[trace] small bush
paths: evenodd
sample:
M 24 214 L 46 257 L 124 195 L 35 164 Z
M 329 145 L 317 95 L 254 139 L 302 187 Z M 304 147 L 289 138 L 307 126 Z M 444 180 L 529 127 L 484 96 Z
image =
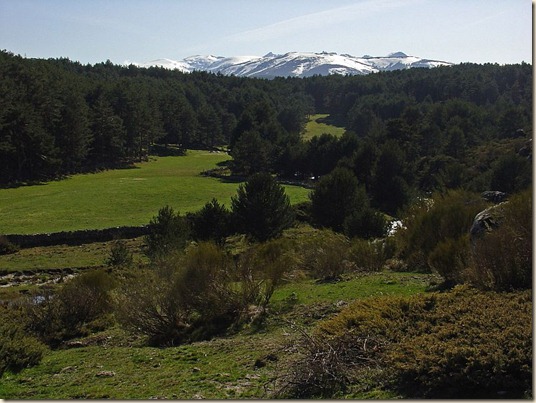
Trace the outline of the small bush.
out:
M 366 371 L 371 367 L 378 367 L 380 358 L 380 352 L 383 346 L 382 340 L 366 336 L 360 336 L 350 333 L 334 338 L 328 338 L 310 335 L 302 331 L 302 336 L 295 347 L 299 352 L 299 356 L 291 366 L 287 373 L 283 373 L 277 381 L 280 385 L 274 394 L 276 398 L 301 399 L 322 398 L 327 399 L 337 397 L 347 391 L 352 384 L 356 382 L 362 372 Z
M 124 240 L 117 240 L 112 243 L 109 255 L 106 261 L 107 266 L 114 268 L 123 267 L 127 267 L 133 264 L 133 259 L 132 254 L 129 250 Z
M 376 241 L 374 242 L 363 239 L 356 238 L 351 241 L 351 245 L 348 252 L 348 257 L 349 261 L 353 262 L 359 271 L 372 272 L 381 271 L 384 266 L 386 259 L 386 251 L 384 249 L 384 243 L 380 241 Z
M 111 276 L 100 269 L 81 274 L 65 284 L 60 290 L 58 294 L 58 298 L 64 307 L 63 317 L 62 320 L 66 323 L 81 324 L 88 323 L 111 310 L 111 302 L 110 291 L 114 288 L 115 284 Z
M 462 283 L 462 272 L 468 267 L 470 258 L 470 252 L 469 235 L 467 235 L 456 238 L 447 238 L 446 240 L 440 241 L 430 253 L 428 257 L 428 265 L 448 282 L 458 283 Z
M 227 328 L 240 314 L 241 302 L 238 296 L 238 291 L 234 289 L 231 274 L 231 261 L 221 248 L 211 242 L 204 242 L 188 249 L 184 259 L 176 269 L 172 292 L 182 308 L 190 314 L 189 320 L 193 327 L 203 328 L 204 334 L 197 330 L 198 337 L 202 339 L 218 333 Z
M 429 259 L 430 255 L 439 244 L 451 240 L 450 247 L 456 244 L 461 245 L 460 237 L 466 236 L 470 229 L 476 214 L 484 209 L 486 205 L 479 195 L 460 190 L 450 190 L 443 194 L 439 193 L 434 194 L 432 199 L 423 199 L 411 206 L 405 211 L 403 219 L 404 227 L 397 230 L 394 236 L 397 244 L 397 256 L 402 259 L 414 270 L 423 270 L 428 271 L 432 270 Z M 444 266 L 441 269 L 443 274 L 455 278 L 458 267 L 452 266 L 453 273 L 448 273 L 448 268 Z M 441 245 L 444 255 L 447 245 Z
M 155 270 L 141 269 L 124 280 L 115 294 L 115 313 L 119 322 L 124 328 L 133 333 L 149 336 L 151 344 L 158 345 L 172 344 L 175 340 L 180 339 L 188 324 L 186 314 L 180 309 L 180 305 L 171 292 L 172 284 L 169 280 L 162 278 Z
M 252 294 L 249 300 L 253 301 L 263 309 L 267 306 L 270 299 L 274 291 L 285 280 L 285 275 L 291 272 L 297 267 L 299 260 L 296 255 L 289 240 L 282 238 L 278 238 L 261 244 L 255 245 L 240 257 L 238 264 L 239 280 L 245 284 L 249 284 L 251 289 L 248 294 Z
M 532 198 L 531 189 L 511 197 L 510 201 L 501 205 L 504 217 L 500 226 L 482 237 L 474 241 L 472 252 L 472 262 L 464 274 L 467 281 L 482 289 L 500 290 L 527 289 L 532 287 Z
M 159 210 L 159 214 L 150 221 L 150 233 L 144 238 L 147 246 L 147 254 L 151 260 L 155 261 L 159 259 L 165 258 L 165 256 L 174 252 L 183 250 L 185 248 L 189 234 L 189 229 L 185 218 L 174 212 L 173 208 L 169 206 L 165 206 Z
M 25 306 L 25 311 L 29 318 L 28 327 L 41 340 L 54 347 L 58 345 L 64 340 L 88 334 L 92 328 L 92 322 L 99 320 L 112 310 L 110 292 L 114 285 L 110 276 L 103 271 L 99 270 L 82 274 L 67 282 L 55 293 L 49 289 L 43 289 L 29 297 Z
M 306 238 L 298 242 L 297 251 L 302 257 L 302 263 L 306 270 L 315 278 L 323 280 L 333 280 L 337 279 L 344 273 L 355 268 L 348 260 L 348 252 L 350 245 L 349 240 L 343 235 L 327 229 L 321 229 L 313 232 Z
M 231 234 L 231 212 L 225 208 L 225 206 L 220 204 L 216 199 L 212 199 L 212 201 L 205 204 L 203 208 L 195 213 L 189 215 L 188 219 L 190 222 L 191 230 L 193 239 L 197 241 L 212 241 L 220 244 L 223 242 L 224 238 Z
M 18 252 L 19 248 L 18 246 L 9 241 L 7 237 L 3 236 L 0 235 L 0 255 L 4 255 L 11 254 Z
M 0 376 L 6 371 L 10 371 L 15 373 L 29 367 L 34 366 L 39 364 L 46 349 L 44 345 L 36 339 L 27 334 L 20 319 L 20 312 L 11 312 L 6 308 L 0 308 Z
M 148 336 L 150 345 L 173 345 L 210 338 L 239 325 L 249 318 L 251 306 L 267 304 L 280 275 L 280 267 L 276 260 L 266 259 L 264 265 L 274 271 L 261 273 L 256 266 L 248 264 L 255 260 L 240 258 L 233 259 L 214 243 L 204 242 L 195 245 L 191 245 L 184 255 L 169 256 L 166 260 L 159 261 L 155 270 L 142 270 L 125 280 L 116 296 L 116 313 L 121 324 L 130 331 Z M 268 249 L 263 256 L 268 257 L 272 254 Z

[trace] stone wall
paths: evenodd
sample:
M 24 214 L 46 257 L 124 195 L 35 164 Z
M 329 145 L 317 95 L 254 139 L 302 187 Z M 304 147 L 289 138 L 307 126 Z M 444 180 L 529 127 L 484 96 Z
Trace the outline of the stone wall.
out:
M 116 227 L 94 230 L 87 230 L 67 231 L 52 233 L 36 234 L 28 235 L 10 234 L 4 235 L 10 242 L 22 248 L 27 248 L 40 246 L 63 245 L 79 245 L 89 243 L 110 241 L 116 239 L 125 239 L 134 238 L 149 234 L 149 225 L 143 226 L 132 226 Z

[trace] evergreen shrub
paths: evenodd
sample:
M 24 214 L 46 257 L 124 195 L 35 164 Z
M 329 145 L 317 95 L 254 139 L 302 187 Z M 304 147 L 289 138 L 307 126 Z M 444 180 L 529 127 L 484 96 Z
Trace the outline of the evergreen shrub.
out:
M 132 265 L 133 259 L 132 254 L 129 250 L 124 240 L 117 240 L 112 243 L 110 250 L 109 255 L 106 260 L 106 265 L 113 268 L 116 267 L 127 267 Z
M 527 289 L 532 288 L 532 192 L 530 189 L 512 196 L 508 202 L 501 205 L 503 218 L 500 226 L 476 240 L 472 246 L 472 256 L 471 263 L 464 274 L 467 281 L 482 289 L 504 290 L 521 289 Z
M 462 190 L 449 190 L 444 193 L 435 193 L 431 199 L 421 199 L 411 206 L 404 212 L 402 220 L 404 226 L 395 232 L 394 238 L 397 244 L 397 255 L 413 270 L 429 271 L 435 269 L 434 264 L 438 267 L 445 279 L 459 278 L 465 258 L 461 259 L 465 252 L 459 248 L 466 248 L 464 238 L 469 232 L 476 214 L 485 209 L 486 205 L 480 195 Z M 456 263 L 451 266 L 444 263 L 449 261 Z
M 180 216 L 180 214 L 175 212 L 171 206 L 165 206 L 159 210 L 158 215 L 152 218 L 150 222 L 150 233 L 145 237 L 145 241 L 147 248 L 147 255 L 154 261 L 163 258 L 167 255 L 176 251 L 180 251 L 185 248 L 189 234 L 189 230 L 187 222 L 185 218 Z
M 0 308 L 0 376 L 6 371 L 10 371 L 15 373 L 29 367 L 34 366 L 39 364 L 46 350 L 46 346 L 30 335 L 25 331 L 20 317 L 20 313 L 14 309 Z
M 365 334 L 385 341 L 385 347 L 378 351 L 379 359 L 383 364 L 382 378 L 377 381 L 409 398 L 522 398 L 531 393 L 532 377 L 532 300 L 530 290 L 507 293 L 485 292 L 458 285 L 451 292 L 427 294 L 410 297 L 386 297 L 356 301 L 332 319 L 320 323 L 316 331 L 327 340 L 331 337 L 340 337 L 345 334 Z

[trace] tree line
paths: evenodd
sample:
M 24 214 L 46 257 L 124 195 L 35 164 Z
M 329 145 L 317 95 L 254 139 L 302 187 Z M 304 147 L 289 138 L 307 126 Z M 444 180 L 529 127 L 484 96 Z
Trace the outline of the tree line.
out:
M 21 182 L 47 180 L 74 173 L 114 167 L 145 159 L 151 151 L 151 146 L 172 144 L 180 148 L 209 148 L 224 144 L 232 144 L 237 131 L 251 130 L 254 125 L 270 143 L 284 142 L 283 138 L 298 137 L 312 101 L 301 91 L 295 91 L 293 86 L 279 86 L 275 92 L 268 81 L 219 76 L 200 72 L 185 74 L 160 68 L 140 69 L 134 66 L 122 67 L 108 62 L 85 66 L 67 59 L 26 59 L 2 50 L 0 54 L 0 183 L 7 184 Z
M 359 76 L 317 76 L 306 78 L 253 79 L 198 72 L 187 74 L 155 67 L 118 66 L 108 62 L 85 65 L 65 59 L 26 59 L 3 50 L 0 54 L 0 183 L 7 184 L 46 180 L 78 172 L 110 168 L 145 159 L 151 151 L 165 152 L 168 145 L 184 148 L 208 148 L 228 144 L 232 157 L 231 172 L 248 177 L 257 172 L 268 172 L 286 178 L 305 180 L 326 176 L 337 168 L 350 171 L 364 191 L 372 208 L 393 214 L 417 196 L 451 188 L 464 188 L 471 191 L 498 190 L 511 193 L 524 189 L 531 183 L 532 65 L 465 64 L 431 69 L 414 69 Z M 325 134 L 304 142 L 301 136 L 307 117 L 314 113 L 329 113 L 330 119 L 347 129 L 342 137 Z

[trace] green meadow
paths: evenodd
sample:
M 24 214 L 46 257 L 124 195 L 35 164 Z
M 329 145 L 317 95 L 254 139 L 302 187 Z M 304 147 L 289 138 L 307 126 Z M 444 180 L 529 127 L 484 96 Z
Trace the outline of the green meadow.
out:
M 314 114 L 309 117 L 309 120 L 306 124 L 305 129 L 303 135 L 303 140 L 310 140 L 315 136 L 319 136 L 324 133 L 331 134 L 338 137 L 342 136 L 345 131 L 345 128 L 329 123 L 329 114 Z
M 228 182 L 215 178 L 201 176 L 200 172 L 213 168 L 231 158 L 227 153 L 189 150 L 186 156 L 178 157 L 155 157 L 148 162 L 137 164 L 131 168 L 105 171 L 99 173 L 75 175 L 66 179 L 35 185 L 4 189 L 0 189 L 0 234 L 18 233 L 22 234 L 39 233 L 85 229 L 97 229 L 118 226 L 147 224 L 162 206 L 169 205 L 181 213 L 196 211 L 214 197 L 230 208 L 230 198 L 236 194 L 238 183 Z M 284 186 L 292 204 L 307 200 L 309 190 L 296 186 Z

